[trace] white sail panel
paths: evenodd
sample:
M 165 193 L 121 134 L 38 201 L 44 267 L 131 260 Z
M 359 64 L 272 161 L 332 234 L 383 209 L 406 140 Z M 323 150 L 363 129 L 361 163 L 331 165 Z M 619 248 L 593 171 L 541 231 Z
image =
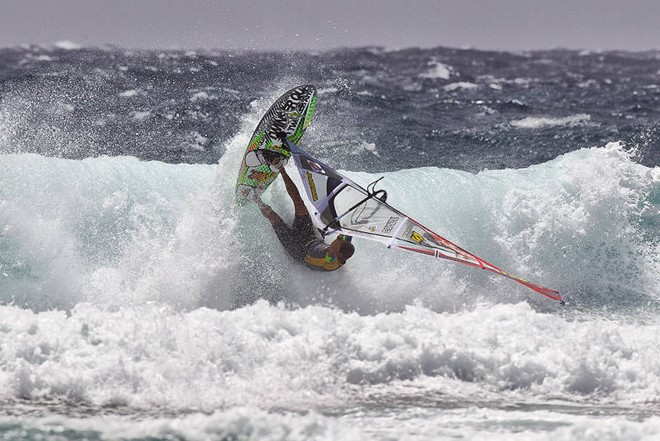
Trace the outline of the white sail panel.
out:
M 427 228 L 391 206 L 385 200 L 387 195 L 383 190 L 375 191 L 375 182 L 365 189 L 293 144 L 289 144 L 308 197 L 315 209 L 313 215 L 314 221 L 324 234 L 336 232 L 383 242 L 389 247 L 394 247 L 431 256 L 450 260 L 486 270 L 509 278 L 547 297 L 563 302 L 561 294 L 557 291 L 537 285 L 519 277 L 512 275 L 465 250 Z

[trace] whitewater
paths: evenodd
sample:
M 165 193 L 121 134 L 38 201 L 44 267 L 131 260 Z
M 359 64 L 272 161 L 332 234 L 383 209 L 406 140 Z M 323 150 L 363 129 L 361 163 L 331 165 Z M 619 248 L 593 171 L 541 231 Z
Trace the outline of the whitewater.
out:
M 435 133 L 419 148 L 429 153 L 410 162 L 388 150 L 394 143 L 349 126 L 356 139 L 354 146 L 330 131 L 335 122 L 328 107 L 355 115 L 366 103 L 376 73 L 368 68 L 375 52 L 369 49 L 354 62 L 364 64 L 359 85 L 320 88 L 318 113 L 300 145 L 363 186 L 381 177 L 392 204 L 448 239 L 510 272 L 562 292 L 568 303 L 563 307 L 511 281 L 478 270 L 357 240 L 355 255 L 343 270 L 322 275 L 290 262 L 267 221 L 254 206 L 235 204 L 234 186 L 243 151 L 259 119 L 278 94 L 302 81 L 297 77 L 276 81 L 242 105 L 234 126 L 212 146 L 202 125 L 191 134 L 190 121 L 207 121 L 198 114 L 168 121 L 182 130 L 157 137 L 152 150 L 133 155 L 122 138 L 100 150 L 107 133 L 87 127 L 90 113 L 78 114 L 81 102 L 68 109 L 63 96 L 45 96 L 49 111 L 26 107 L 39 83 L 22 92 L 14 76 L 6 76 L 0 106 L 0 402 L 0 436 L 4 439 L 358 439 L 570 440 L 575 439 L 652 440 L 660 436 L 660 170 L 654 162 L 654 127 L 645 115 L 645 137 L 623 139 L 605 134 L 609 141 L 539 156 L 549 138 L 561 144 L 601 129 L 595 112 L 566 107 L 565 114 L 520 111 L 518 103 L 506 123 L 496 119 L 491 129 L 520 143 L 525 131 L 542 131 L 542 136 L 527 135 L 529 153 L 509 164 L 505 145 L 488 157 L 462 146 L 464 167 L 449 167 L 432 154 Z M 475 93 L 501 93 L 500 87 L 530 88 L 538 80 L 504 81 L 489 75 L 461 79 L 479 85 L 444 89 L 481 126 L 497 103 L 480 102 Z M 467 51 L 458 55 L 416 53 L 419 87 L 443 89 L 428 82 L 456 83 L 462 65 L 449 56 L 479 57 L 485 54 Z M 263 196 L 289 222 L 294 208 L 279 180 Z M 186 105 L 204 106 L 212 96 L 240 94 L 228 85 L 204 92 L 195 84 Z M 151 81 L 118 87 L 109 106 L 139 97 Z M 179 136 L 202 144 L 179 155 L 161 146 Z M 52 126 L 49 147 L 32 128 L 45 121 Z M 124 109 L 133 124 L 156 124 L 152 117 Z M 91 116 L 115 125 L 119 116 L 95 108 Z M 473 140 L 479 137 L 468 127 L 452 136 Z M 411 84 L 388 95 L 419 94 Z M 469 155 L 477 157 L 491 166 L 475 170 Z M 53 60 L 83 49 L 48 52 Z M 44 48 L 16 49 L 23 58 Z M 154 53 L 138 54 L 143 63 L 153 61 Z M 90 135 L 81 138 L 72 118 Z M 81 86 L 58 82 L 74 93 Z M 178 62 L 191 54 L 169 54 Z M 537 62 L 548 54 L 529 54 Z

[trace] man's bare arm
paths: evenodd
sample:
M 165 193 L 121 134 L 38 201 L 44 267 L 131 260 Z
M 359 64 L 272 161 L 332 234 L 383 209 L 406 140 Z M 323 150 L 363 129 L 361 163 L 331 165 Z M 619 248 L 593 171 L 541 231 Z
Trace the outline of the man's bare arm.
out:
M 309 216 L 309 213 L 303 201 L 297 188 L 291 179 L 288 175 L 284 167 L 279 171 L 284 181 L 287 192 L 291 198 L 294 204 L 295 212 L 295 216 Z
M 259 196 L 254 197 L 254 201 L 264 216 L 269 220 L 272 225 L 282 221 L 281 217 L 273 211 L 271 207 L 264 203 Z

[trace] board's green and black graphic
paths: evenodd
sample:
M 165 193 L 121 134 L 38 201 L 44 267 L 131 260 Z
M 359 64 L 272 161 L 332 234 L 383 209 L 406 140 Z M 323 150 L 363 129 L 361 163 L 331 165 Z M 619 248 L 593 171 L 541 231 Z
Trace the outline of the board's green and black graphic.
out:
M 311 85 L 303 85 L 294 88 L 283 94 L 270 108 L 261 120 L 251 138 L 243 158 L 236 186 L 237 194 L 247 198 L 252 192 L 260 194 L 273 182 L 291 154 L 286 145 L 284 138 L 293 143 L 299 142 L 311 120 L 316 103 L 316 88 Z

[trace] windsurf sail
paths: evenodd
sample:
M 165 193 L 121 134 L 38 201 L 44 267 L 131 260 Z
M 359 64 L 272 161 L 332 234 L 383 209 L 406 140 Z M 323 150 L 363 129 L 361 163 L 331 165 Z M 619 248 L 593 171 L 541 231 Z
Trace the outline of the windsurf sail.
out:
M 547 297 L 564 303 L 561 294 L 557 291 L 535 284 L 507 272 L 463 249 L 386 203 L 387 195 L 385 191 L 375 189 L 377 181 L 364 188 L 317 159 L 290 141 L 289 146 L 309 199 L 315 209 L 313 216 L 316 224 L 321 227 L 324 234 L 339 233 L 381 242 L 389 248 L 397 248 L 438 258 L 446 259 L 488 271 L 511 279 Z

